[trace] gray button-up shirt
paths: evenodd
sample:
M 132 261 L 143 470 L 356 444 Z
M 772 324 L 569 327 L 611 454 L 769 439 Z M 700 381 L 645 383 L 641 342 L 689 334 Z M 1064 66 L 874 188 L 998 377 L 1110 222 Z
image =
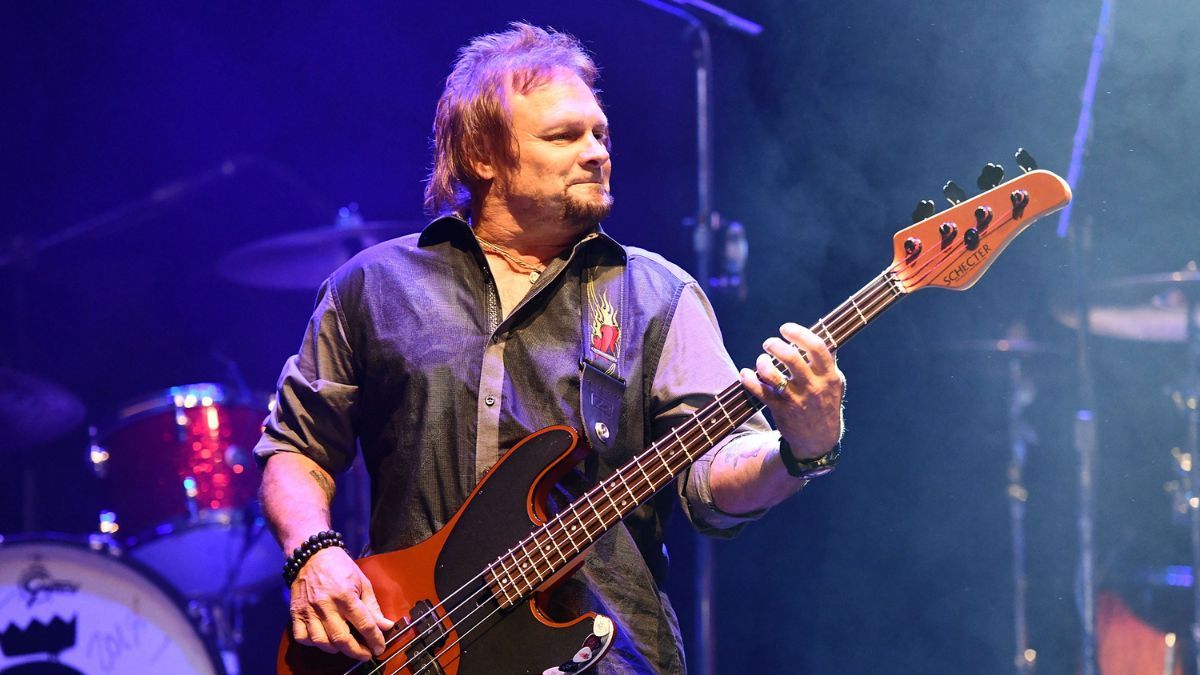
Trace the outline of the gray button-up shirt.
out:
M 371 479 L 371 544 L 379 552 L 413 546 L 442 528 L 504 451 L 535 430 L 554 424 L 580 425 L 581 279 L 589 260 L 617 257 L 627 264 L 626 306 L 617 308 L 625 389 L 619 433 L 609 449 L 593 454 L 565 484 L 585 485 L 604 478 L 732 383 L 738 377 L 723 345 L 712 310 L 697 284 L 681 269 L 653 253 L 619 245 L 598 229 L 551 262 L 522 302 L 501 321 L 498 296 L 486 262 L 467 222 L 441 217 L 420 233 L 385 242 L 360 253 L 325 282 L 298 354 L 287 360 L 278 384 L 278 400 L 255 451 L 262 461 L 275 452 L 302 452 L 334 475 L 348 467 L 360 447 Z M 619 637 L 599 672 L 682 672 L 684 668 L 678 625 L 668 600 L 658 589 L 666 568 L 662 529 L 675 501 L 701 532 L 730 537 L 758 513 L 737 516 L 720 512 L 713 503 L 708 477 L 712 457 L 727 443 L 774 447 L 778 437 L 759 414 L 680 475 L 674 492 L 664 491 L 629 515 L 596 543 L 581 570 L 556 593 L 553 603 L 564 612 L 600 611 L 616 621 Z

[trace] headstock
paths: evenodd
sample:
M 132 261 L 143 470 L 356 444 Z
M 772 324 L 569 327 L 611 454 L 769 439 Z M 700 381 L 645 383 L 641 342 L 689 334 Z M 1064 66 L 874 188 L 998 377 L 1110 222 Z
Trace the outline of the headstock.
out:
M 958 290 L 970 288 L 983 274 L 994 260 L 1013 239 L 1037 219 L 1060 209 L 1071 200 L 1070 186 L 1055 174 L 1042 170 L 1030 171 L 966 201 L 957 201 L 948 194 L 952 207 L 901 230 L 894 237 L 894 258 L 891 270 L 894 278 L 905 293 L 929 286 L 936 286 Z M 999 167 L 989 164 L 980 180 L 982 184 L 995 179 Z

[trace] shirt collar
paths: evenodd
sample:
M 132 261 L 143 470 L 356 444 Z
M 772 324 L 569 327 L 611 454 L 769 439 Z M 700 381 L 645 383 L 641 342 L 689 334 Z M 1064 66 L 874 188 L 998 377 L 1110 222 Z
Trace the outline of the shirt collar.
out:
M 448 215 L 436 218 L 425 227 L 418 240 L 418 245 L 422 248 L 449 241 L 474 241 L 474 234 L 468 222 L 456 216 Z M 625 255 L 624 249 L 619 243 L 603 230 L 602 225 L 598 224 L 574 245 L 574 250 L 578 251 L 586 244 L 592 246 L 600 246 L 624 259 Z

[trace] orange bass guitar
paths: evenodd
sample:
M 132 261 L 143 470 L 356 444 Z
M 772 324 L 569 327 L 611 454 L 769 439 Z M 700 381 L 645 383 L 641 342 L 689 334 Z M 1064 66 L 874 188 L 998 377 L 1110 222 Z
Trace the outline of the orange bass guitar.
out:
M 400 621 L 388 637 L 385 654 L 363 663 L 295 643 L 289 633 L 283 636 L 278 655 L 278 673 L 300 675 L 473 675 L 521 673 L 548 675 L 588 672 L 613 643 L 616 628 L 609 618 L 592 613 L 563 624 L 550 620 L 539 604 L 555 585 L 578 568 L 591 545 L 632 510 L 669 484 L 678 474 L 763 406 L 737 382 L 718 394 L 713 401 L 568 506 L 553 514 L 546 504 L 551 489 L 588 451 L 574 429 L 560 425 L 539 430 L 510 449 L 481 481 L 447 525 L 424 542 L 410 548 L 363 558 L 357 562 L 372 583 L 384 615 Z M 1035 169 L 971 199 L 947 191 L 954 206 L 934 216 L 931 201 L 913 217 L 921 221 L 894 234 L 892 264 L 811 328 L 834 351 L 903 296 L 929 286 L 963 290 L 973 285 L 1009 243 L 1032 222 L 1067 205 L 1071 196 L 1069 185 L 1052 173 Z

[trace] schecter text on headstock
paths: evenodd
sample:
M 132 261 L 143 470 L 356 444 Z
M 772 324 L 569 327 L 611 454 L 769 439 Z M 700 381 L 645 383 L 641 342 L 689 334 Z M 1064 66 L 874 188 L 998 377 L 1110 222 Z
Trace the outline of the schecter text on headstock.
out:
M 982 244 L 979 248 L 966 257 L 960 264 L 947 270 L 944 275 L 943 280 L 948 285 L 954 283 L 971 269 L 986 259 L 990 253 L 991 249 L 990 245 L 986 244 Z

